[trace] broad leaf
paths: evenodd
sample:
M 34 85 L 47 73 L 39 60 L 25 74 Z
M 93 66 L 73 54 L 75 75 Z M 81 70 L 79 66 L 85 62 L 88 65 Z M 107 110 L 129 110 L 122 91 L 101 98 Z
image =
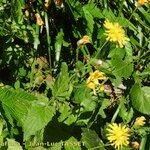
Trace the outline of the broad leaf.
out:
M 40 106 L 34 105 L 36 106 L 32 106 L 32 107 L 29 111 L 26 117 L 27 118 L 24 118 L 23 128 L 24 134 L 24 140 L 27 140 L 31 135 L 35 135 L 35 133 L 39 130 L 43 129 L 48 123 L 50 120 L 51 122 L 52 117 L 53 117 L 55 112 L 55 108 L 51 106 L 44 106 L 38 105 Z
M 146 87 L 145 85 L 145 87 L 141 87 L 139 83 L 135 83 L 132 88 L 130 92 L 130 96 L 132 103 L 133 107 L 139 111 L 140 112 L 145 114 L 150 115 L 150 94 L 149 90 L 150 92 L 150 87 Z
M 72 87 L 73 89 L 71 82 L 70 84 L 70 79 L 68 71 L 68 67 L 66 63 L 62 63 L 61 70 L 61 71 L 58 76 L 55 82 L 53 87 L 52 88 L 52 93 L 54 97 L 60 100 L 68 99 L 72 91 Z
M 1 88 L 0 91 L 0 100 L 2 103 L 3 108 L 5 112 L 5 114 L 8 120 L 12 125 L 13 123 L 12 117 L 13 118 L 19 122 L 21 125 L 23 121 L 23 119 L 26 115 L 28 111 L 28 110 L 30 107 L 31 101 L 38 100 L 34 96 L 22 90 L 16 90 L 4 88 Z

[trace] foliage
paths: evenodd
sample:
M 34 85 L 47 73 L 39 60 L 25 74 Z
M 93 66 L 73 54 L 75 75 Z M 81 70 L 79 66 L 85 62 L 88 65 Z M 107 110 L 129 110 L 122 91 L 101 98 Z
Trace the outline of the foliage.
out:
M 87 149 L 108 150 L 115 149 L 109 142 L 107 135 L 107 127 L 109 123 L 123 124 L 127 126 L 130 130 L 129 146 L 122 145 L 121 150 L 134 149 L 146 150 L 150 148 L 149 140 L 150 134 L 150 129 L 149 125 L 150 119 L 150 95 L 149 93 L 150 87 L 150 7 L 149 2 L 129 1 L 83 0 L 0 0 L 0 52 L 1 50 L 0 60 L 0 149 L 17 150 L 21 150 L 25 149 L 30 150 L 76 150 Z M 144 116 L 145 120 L 139 126 L 135 125 L 136 117 Z M 93 73 L 98 71 L 101 76 Z M 87 79 L 91 78 L 87 85 Z

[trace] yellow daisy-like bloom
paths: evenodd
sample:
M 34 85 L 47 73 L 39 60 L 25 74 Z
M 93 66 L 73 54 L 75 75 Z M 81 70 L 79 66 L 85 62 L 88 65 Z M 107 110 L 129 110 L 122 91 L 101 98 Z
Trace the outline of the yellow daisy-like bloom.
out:
M 123 125 L 119 124 L 119 125 L 115 123 L 111 123 L 113 124 L 109 124 L 107 130 L 108 131 L 107 138 L 109 141 L 111 145 L 115 147 L 115 149 L 119 150 L 123 147 L 121 146 L 127 146 L 129 143 L 129 128 L 125 125 Z
M 140 5 L 144 5 L 149 2 L 150 2 L 150 0 L 138 0 L 138 4 Z
M 90 75 L 87 80 L 86 83 L 88 88 L 92 89 L 93 90 L 95 95 L 96 95 L 96 88 L 99 87 L 101 92 L 102 89 L 100 88 L 103 86 L 100 86 L 99 80 L 106 80 L 106 77 L 104 73 L 97 70 L 94 72 L 90 73 Z
M 134 126 L 144 126 L 146 119 L 144 116 L 140 116 L 142 117 L 137 117 L 135 121 Z
M 118 43 L 117 44 L 117 46 L 121 47 L 122 48 L 129 40 L 130 39 L 126 37 L 124 29 L 117 23 L 112 23 L 108 20 L 105 20 L 104 25 L 104 26 L 107 30 L 106 33 L 108 42 L 109 41 Z

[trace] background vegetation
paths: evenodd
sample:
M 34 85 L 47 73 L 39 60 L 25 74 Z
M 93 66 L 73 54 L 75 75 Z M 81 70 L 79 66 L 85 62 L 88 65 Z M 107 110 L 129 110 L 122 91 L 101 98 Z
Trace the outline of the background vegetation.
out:
M 131 128 L 130 138 L 128 146 L 122 148 L 122 150 L 136 149 L 145 150 L 150 150 L 150 145 L 149 141 L 150 121 L 150 41 L 150 8 L 149 4 L 139 5 L 137 1 L 127 0 L 115 0 L 111 1 L 103 0 L 30 0 L 0 0 L 0 101 L 0 145 L 2 150 L 6 149 L 11 150 L 20 150 L 24 149 L 31 150 L 62 150 L 78 150 L 82 149 L 101 150 L 111 150 L 115 148 L 109 144 L 106 134 L 106 126 L 110 123 L 121 123 Z M 106 30 L 103 24 L 107 19 L 111 22 L 121 25 L 130 41 L 122 48 L 116 46 L 115 42 L 107 41 Z M 97 87 L 94 91 L 86 85 L 91 72 L 97 71 L 103 72 L 104 80 L 98 80 L 101 88 Z M 146 119 L 144 126 L 134 127 L 135 119 L 143 115 Z

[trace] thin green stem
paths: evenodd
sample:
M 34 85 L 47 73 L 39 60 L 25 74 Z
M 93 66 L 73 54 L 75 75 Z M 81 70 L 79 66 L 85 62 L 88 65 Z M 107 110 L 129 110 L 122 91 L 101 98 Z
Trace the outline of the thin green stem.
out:
M 122 105 L 121 101 L 118 107 L 111 120 L 111 123 L 114 123 L 117 117 Z
M 131 19 L 138 8 L 137 6 L 133 11 L 131 15 L 128 20 L 130 21 L 130 19 Z
M 39 41 L 39 28 L 40 30 L 39 25 L 36 24 L 36 31 L 34 39 L 34 48 L 36 51 L 40 42 Z
M 79 49 L 77 46 L 76 53 L 76 63 L 78 61 Z
M 49 25 L 47 12 L 45 12 L 45 20 L 46 32 L 47 38 L 48 52 L 49 61 L 50 69 L 50 73 L 52 68 L 51 55 L 51 47 L 50 46 L 51 40 L 49 32 Z
M 97 58 L 99 55 L 101 51 L 107 43 L 109 41 L 105 41 L 103 45 L 101 47 L 96 54 L 94 58 Z
M 145 150 L 145 147 L 147 139 L 147 135 L 144 135 L 142 138 L 142 139 L 139 150 Z

